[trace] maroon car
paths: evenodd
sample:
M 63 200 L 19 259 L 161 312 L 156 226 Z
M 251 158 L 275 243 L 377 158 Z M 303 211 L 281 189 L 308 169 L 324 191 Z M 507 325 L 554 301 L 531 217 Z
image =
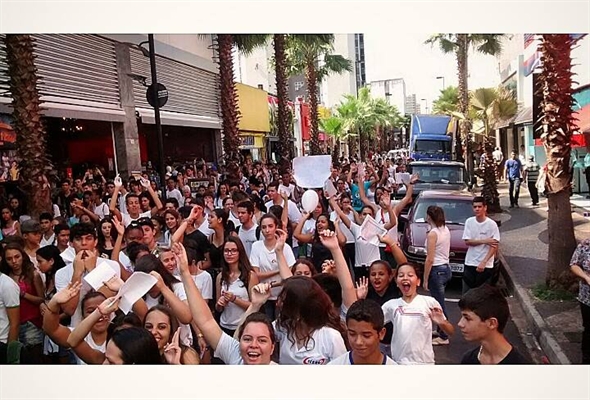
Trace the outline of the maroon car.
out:
M 426 258 L 426 241 L 429 225 L 426 221 L 426 212 L 429 206 L 438 206 L 442 208 L 445 214 L 446 224 L 451 234 L 450 266 L 454 276 L 461 276 L 463 272 L 467 246 L 462 238 L 466 219 L 473 216 L 472 206 L 473 194 L 463 191 L 440 191 L 428 190 L 420 193 L 413 205 L 407 217 L 402 217 L 402 222 L 404 226 L 400 241 L 401 246 L 409 262 L 413 262 L 423 266 Z

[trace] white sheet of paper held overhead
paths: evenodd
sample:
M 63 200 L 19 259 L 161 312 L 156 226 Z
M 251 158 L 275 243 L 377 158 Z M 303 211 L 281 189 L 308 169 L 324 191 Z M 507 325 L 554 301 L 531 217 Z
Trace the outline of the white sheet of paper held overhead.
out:
M 326 197 L 329 198 L 330 198 L 334 196 L 338 193 L 336 187 L 335 189 L 334 185 L 330 179 L 327 179 L 324 186 L 324 192 Z
M 380 242 L 379 238 L 386 234 L 388 232 L 383 228 L 369 215 L 367 215 L 360 228 L 361 230 L 361 237 L 366 241 L 370 243 L 378 246 Z
M 408 184 L 411 178 L 411 177 L 410 173 L 396 173 L 395 176 L 396 183 L 401 184 L 401 183 L 405 183 Z
M 156 278 L 148 274 L 141 272 L 134 272 L 124 284 L 120 288 L 118 295 L 121 299 L 118 308 L 126 314 L 130 312 L 134 303 L 144 296 L 157 282 Z
M 331 173 L 331 155 L 320 155 L 318 156 L 308 156 L 298 157 L 293 160 L 293 174 L 297 184 L 299 187 L 308 189 L 313 188 L 323 188 L 325 182 L 329 177 Z
M 113 269 L 108 263 L 104 262 L 100 263 L 88 274 L 83 278 L 94 290 L 98 290 L 103 286 L 105 281 L 107 281 L 117 274 Z

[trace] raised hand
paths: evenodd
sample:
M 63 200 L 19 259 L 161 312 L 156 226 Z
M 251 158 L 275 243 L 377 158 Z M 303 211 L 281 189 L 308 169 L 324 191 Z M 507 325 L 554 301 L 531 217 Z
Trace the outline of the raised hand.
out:
M 141 176 L 140 181 L 141 186 L 147 189 L 151 187 L 150 181 L 147 179 Z
M 122 179 L 121 179 L 119 174 L 117 174 L 113 182 L 114 182 L 115 187 L 116 189 L 120 189 L 123 185 Z
M 367 277 L 363 277 L 358 281 L 356 289 L 357 299 L 365 299 L 368 294 L 369 285 L 369 281 Z
M 287 232 L 281 229 L 277 229 L 276 231 L 277 243 L 276 241 L 275 251 L 277 251 L 282 252 L 284 248 L 285 243 L 288 237 Z
M 125 228 L 123 224 L 117 219 L 119 218 L 114 217 L 113 219 L 112 217 L 112 222 L 117 232 L 120 237 L 123 237 L 125 233 Z
M 104 300 L 98 307 L 98 310 L 100 314 L 104 316 L 108 316 L 117 310 L 119 305 L 120 299 L 120 297 L 116 296 Z
M 419 174 L 412 174 L 409 183 L 412 184 L 416 183 L 419 179 Z
M 199 219 L 203 212 L 203 208 L 197 205 L 195 205 L 192 209 L 191 211 L 188 219 L 193 221 L 193 222 Z
M 182 272 L 184 272 L 188 271 L 189 266 L 188 257 L 185 248 L 182 243 L 173 243 L 172 250 L 176 259 L 178 268 Z
M 158 273 L 159 272 L 153 271 L 149 274 L 157 279 L 157 281 L 155 285 L 157 288 L 161 290 L 165 285 L 165 281 L 164 283 L 162 276 Z
M 78 294 L 82 286 L 81 281 L 73 283 L 71 281 L 65 288 L 55 294 L 52 299 L 54 301 L 58 304 L 64 304 L 74 297 Z
M 323 274 L 324 273 L 335 275 L 336 273 L 336 269 L 334 260 L 325 260 L 322 264 L 321 269 Z
M 432 321 L 438 325 L 442 324 L 446 320 L 443 312 L 441 308 L 436 307 L 430 309 L 430 314 L 429 314 Z
M 329 250 L 332 251 L 336 250 L 340 248 L 338 240 L 336 233 L 327 229 L 323 231 L 319 233 L 319 235 L 321 243 Z
M 262 305 L 270 298 L 271 292 L 271 283 L 259 283 L 253 287 L 250 294 L 251 302 L 257 305 Z
M 164 356 L 168 364 L 173 365 L 180 365 L 181 363 L 180 361 L 182 352 L 180 346 L 179 342 L 180 328 L 178 328 L 175 333 L 170 343 L 166 344 L 164 348 Z
M 124 282 L 119 276 L 118 278 L 115 274 L 111 279 L 102 283 L 111 291 L 115 293 L 118 293 L 121 287 L 124 283 Z

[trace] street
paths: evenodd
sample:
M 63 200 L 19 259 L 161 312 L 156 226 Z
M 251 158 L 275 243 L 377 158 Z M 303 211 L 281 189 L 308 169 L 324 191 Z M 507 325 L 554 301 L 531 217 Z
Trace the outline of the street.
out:
M 461 313 L 458 306 L 458 302 L 461 296 L 461 280 L 455 277 L 446 288 L 446 307 L 449 314 L 449 319 L 455 327 L 455 333 L 450 339 L 450 344 L 445 346 L 434 346 L 435 354 L 436 364 L 459 364 L 464 353 L 478 346 L 476 343 L 470 343 L 464 340 L 457 325 L 461 317 Z M 504 333 L 508 341 L 514 346 L 523 354 L 529 357 L 527 349 L 513 320 L 514 316 L 511 314 L 511 318 L 505 329 Z M 508 298 L 512 314 L 514 304 Z

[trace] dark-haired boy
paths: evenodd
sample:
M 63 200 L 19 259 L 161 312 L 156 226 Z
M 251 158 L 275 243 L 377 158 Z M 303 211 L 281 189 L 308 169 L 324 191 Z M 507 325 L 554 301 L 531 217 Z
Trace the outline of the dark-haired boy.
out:
M 42 236 L 41 238 L 40 247 L 43 247 L 54 244 L 56 240 L 56 236 L 54 232 L 53 227 L 52 220 L 53 222 L 53 216 L 49 213 L 41 213 L 39 217 L 39 221 L 41 229 Z
M 335 365 L 396 365 L 395 361 L 388 357 L 380 351 L 380 342 L 383 338 L 386 332 L 384 325 L 384 316 L 380 305 L 373 300 L 361 299 L 352 304 L 347 313 L 346 318 L 347 332 L 349 345 L 352 350 L 333 360 L 328 364 Z
M 463 356 L 461 364 L 486 364 L 490 365 L 501 364 L 530 364 L 530 362 L 513 347 L 504 336 L 503 332 L 510 316 L 510 311 L 507 301 L 498 289 L 486 284 L 469 291 L 462 297 L 458 304 L 461 310 L 462 317 L 458 324 L 465 341 L 481 343 L 479 347 L 468 352 Z
M 477 196 L 473 199 L 472 204 L 474 215 L 466 220 L 462 238 L 468 247 L 466 255 L 463 276 L 463 294 L 469 290 L 480 286 L 489 281 L 493 274 L 494 262 L 494 258 L 497 252 L 500 239 L 500 234 L 497 223 L 491 219 L 487 217 L 487 204 L 485 198 Z

